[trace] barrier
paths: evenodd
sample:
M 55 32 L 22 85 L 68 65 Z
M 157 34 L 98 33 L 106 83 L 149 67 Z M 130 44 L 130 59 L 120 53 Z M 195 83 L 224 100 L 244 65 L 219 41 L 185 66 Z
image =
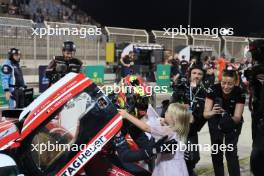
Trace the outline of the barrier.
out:
M 102 65 L 90 65 L 92 66 L 88 66 L 85 68 L 85 72 L 86 76 L 93 80 L 94 83 L 98 85 L 100 85 L 104 84 L 104 66 Z
M 158 86 L 166 86 L 169 91 L 171 90 L 170 71 L 171 73 L 170 69 L 171 67 L 170 65 L 158 64 L 157 67 L 156 78 L 156 82 Z

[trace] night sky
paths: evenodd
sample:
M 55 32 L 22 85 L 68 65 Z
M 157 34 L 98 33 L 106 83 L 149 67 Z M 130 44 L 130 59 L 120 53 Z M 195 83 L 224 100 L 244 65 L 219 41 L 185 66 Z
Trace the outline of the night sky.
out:
M 152 29 L 162 30 L 164 28 L 168 28 L 179 27 L 179 25 L 187 26 L 188 22 L 188 0 L 131 0 L 79 0 L 78 6 L 85 11 L 97 21 L 104 26 L 123 27 L 135 28 L 151 30 Z M 234 28 L 235 35 L 240 36 L 255 36 L 264 37 L 264 0 L 192 0 L 192 14 L 191 27 L 207 27 L 211 28 L 216 27 L 227 27 Z

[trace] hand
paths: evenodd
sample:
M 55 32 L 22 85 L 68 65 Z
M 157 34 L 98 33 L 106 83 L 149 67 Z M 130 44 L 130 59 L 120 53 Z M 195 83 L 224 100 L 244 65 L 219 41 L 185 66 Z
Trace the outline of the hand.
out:
M 166 126 L 167 125 L 164 118 L 158 118 L 158 120 L 161 126 Z
M 120 114 L 123 118 L 124 119 L 126 119 L 128 115 L 129 115 L 127 111 L 123 109 L 118 109 L 118 110 Z
M 6 92 L 5 93 L 5 97 L 7 101 L 10 99 L 11 95 L 12 94 L 8 91 Z
M 214 104 L 213 108 L 211 112 L 212 117 L 213 115 L 222 114 L 225 110 L 221 108 L 218 104 Z

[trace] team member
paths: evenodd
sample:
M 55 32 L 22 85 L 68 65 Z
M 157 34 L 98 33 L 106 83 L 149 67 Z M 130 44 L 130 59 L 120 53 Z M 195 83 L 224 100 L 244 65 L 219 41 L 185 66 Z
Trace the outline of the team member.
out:
M 204 74 L 204 72 L 201 66 L 197 65 L 193 65 L 190 69 L 190 79 L 186 82 L 188 83 L 181 83 L 175 90 L 172 96 L 172 100 L 171 101 L 172 103 L 177 102 L 182 103 L 189 107 L 190 111 L 191 111 L 194 118 L 194 120 L 190 125 L 190 129 L 187 140 L 191 144 L 198 144 L 198 131 L 200 131 L 206 121 L 203 116 L 204 101 L 206 94 L 206 90 L 202 82 Z M 186 157 L 186 162 L 189 174 L 191 176 L 195 175 L 194 171 L 193 170 L 200 159 L 200 157 L 199 150 L 192 150 L 194 151 L 189 151 L 189 155 L 190 156 Z
M 49 79 L 50 81 L 50 85 L 55 83 L 56 82 L 65 75 L 70 72 L 74 72 L 78 73 L 82 70 L 81 69 L 83 63 L 79 59 L 75 58 L 74 57 L 76 51 L 76 47 L 74 43 L 71 41 L 67 41 L 63 43 L 62 52 L 63 56 L 55 56 L 52 60 L 48 66 L 46 70 L 46 75 Z
M 20 50 L 16 48 L 11 48 L 8 53 L 8 59 L 5 60 L 2 66 L 1 72 L 2 78 L 2 85 L 5 93 L 5 97 L 8 102 L 9 106 L 9 109 L 19 108 L 23 108 L 25 106 L 24 91 L 25 87 L 26 89 L 26 85 L 23 76 L 22 70 L 19 64 L 20 60 L 21 54 Z
M 208 119 L 209 129 L 211 140 L 212 146 L 218 146 L 218 150 L 225 140 L 225 144 L 228 148 L 225 153 L 227 161 L 228 170 L 230 176 L 240 176 L 240 170 L 238 158 L 237 153 L 237 144 L 239 136 L 241 131 L 243 119 L 242 116 L 244 108 L 245 100 L 245 95 L 240 87 L 235 86 L 237 79 L 237 75 L 235 71 L 231 70 L 224 70 L 222 76 L 221 83 L 213 85 L 206 97 L 204 112 L 204 117 Z M 212 154 L 212 159 L 214 170 L 216 176 L 224 176 L 223 151 L 219 150 L 214 154 Z

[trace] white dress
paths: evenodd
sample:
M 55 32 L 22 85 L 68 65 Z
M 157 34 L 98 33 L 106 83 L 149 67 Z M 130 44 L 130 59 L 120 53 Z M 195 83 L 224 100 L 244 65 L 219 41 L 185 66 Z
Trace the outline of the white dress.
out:
M 158 154 L 155 164 L 155 167 L 152 176 L 189 176 L 186 164 L 184 158 L 184 151 L 179 149 L 180 148 L 179 146 L 174 154 L 169 153 L 169 154 L 166 153 Z M 178 143 L 178 144 L 182 143 L 179 139 L 177 133 L 172 131 L 168 126 L 163 126 L 157 125 L 155 126 L 151 126 L 151 135 L 157 140 L 163 137 L 164 136 L 168 135 L 168 140 L 175 139 Z

